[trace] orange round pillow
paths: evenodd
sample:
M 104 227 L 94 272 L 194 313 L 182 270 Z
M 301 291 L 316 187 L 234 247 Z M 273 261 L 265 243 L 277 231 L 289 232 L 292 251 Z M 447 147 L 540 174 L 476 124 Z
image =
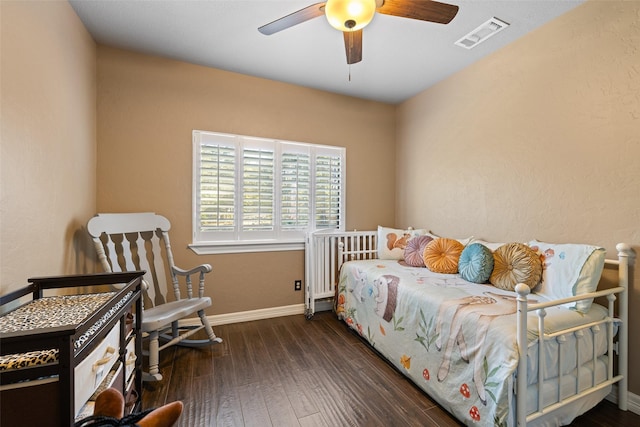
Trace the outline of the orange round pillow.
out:
M 437 273 L 454 274 L 458 272 L 458 265 L 459 259 L 464 247 L 460 242 L 454 239 L 446 238 L 437 238 L 427 244 L 424 250 L 423 255 L 425 266 L 430 270 Z

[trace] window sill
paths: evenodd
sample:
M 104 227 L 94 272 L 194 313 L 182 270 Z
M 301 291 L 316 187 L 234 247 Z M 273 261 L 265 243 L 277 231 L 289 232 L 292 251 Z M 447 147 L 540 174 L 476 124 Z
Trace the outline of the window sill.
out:
M 222 242 L 207 242 L 193 243 L 188 246 L 192 251 L 199 255 L 242 253 L 268 252 L 279 251 L 296 251 L 305 249 L 305 244 L 302 239 L 297 241 L 252 241 L 240 242 L 236 241 Z

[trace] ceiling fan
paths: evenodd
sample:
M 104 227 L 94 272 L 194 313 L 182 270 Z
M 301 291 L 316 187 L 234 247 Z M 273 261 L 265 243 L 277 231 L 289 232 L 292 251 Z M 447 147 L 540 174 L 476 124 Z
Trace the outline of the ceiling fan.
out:
M 373 18 L 376 11 L 382 14 L 444 24 L 448 24 L 457 14 L 459 7 L 457 6 L 430 0 L 329 0 L 313 4 L 262 26 L 257 29 L 263 34 L 270 35 L 317 17 L 324 15 L 333 27 L 343 32 L 348 65 L 362 61 L 362 30 Z

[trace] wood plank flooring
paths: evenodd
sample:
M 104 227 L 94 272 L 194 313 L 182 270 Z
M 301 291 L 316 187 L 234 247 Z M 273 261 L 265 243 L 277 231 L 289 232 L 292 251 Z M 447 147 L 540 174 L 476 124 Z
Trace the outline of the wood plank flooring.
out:
M 176 400 L 182 400 L 186 408 L 177 426 L 236 426 L 279 427 L 298 426 L 305 427 L 326 426 L 330 427 L 351 426 L 461 426 L 457 421 L 380 357 L 330 312 L 318 313 L 309 321 L 301 315 L 219 326 L 215 328 L 216 334 L 224 339 L 223 343 L 201 348 L 173 347 L 162 352 L 160 369 L 164 377 L 160 382 L 144 383 L 143 409 L 155 407 Z M 622 427 L 640 426 L 640 415 L 621 411 L 612 403 L 605 401 L 573 422 L 572 426 L 599 427 L 613 426 Z

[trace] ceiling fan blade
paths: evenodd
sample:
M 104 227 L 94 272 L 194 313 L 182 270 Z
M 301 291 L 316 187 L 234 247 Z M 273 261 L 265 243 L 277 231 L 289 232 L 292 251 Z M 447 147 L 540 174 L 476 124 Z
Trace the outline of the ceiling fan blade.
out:
M 383 14 L 444 24 L 448 24 L 456 15 L 459 8 L 457 5 L 453 5 L 430 0 L 384 0 L 384 4 L 376 10 Z
M 325 2 L 319 2 L 306 7 L 283 17 L 257 28 L 261 33 L 266 35 L 270 35 L 296 25 L 325 14 L 324 10 Z
M 344 38 L 347 61 L 347 64 L 352 64 L 360 62 L 362 59 L 362 29 L 354 31 L 343 32 Z

